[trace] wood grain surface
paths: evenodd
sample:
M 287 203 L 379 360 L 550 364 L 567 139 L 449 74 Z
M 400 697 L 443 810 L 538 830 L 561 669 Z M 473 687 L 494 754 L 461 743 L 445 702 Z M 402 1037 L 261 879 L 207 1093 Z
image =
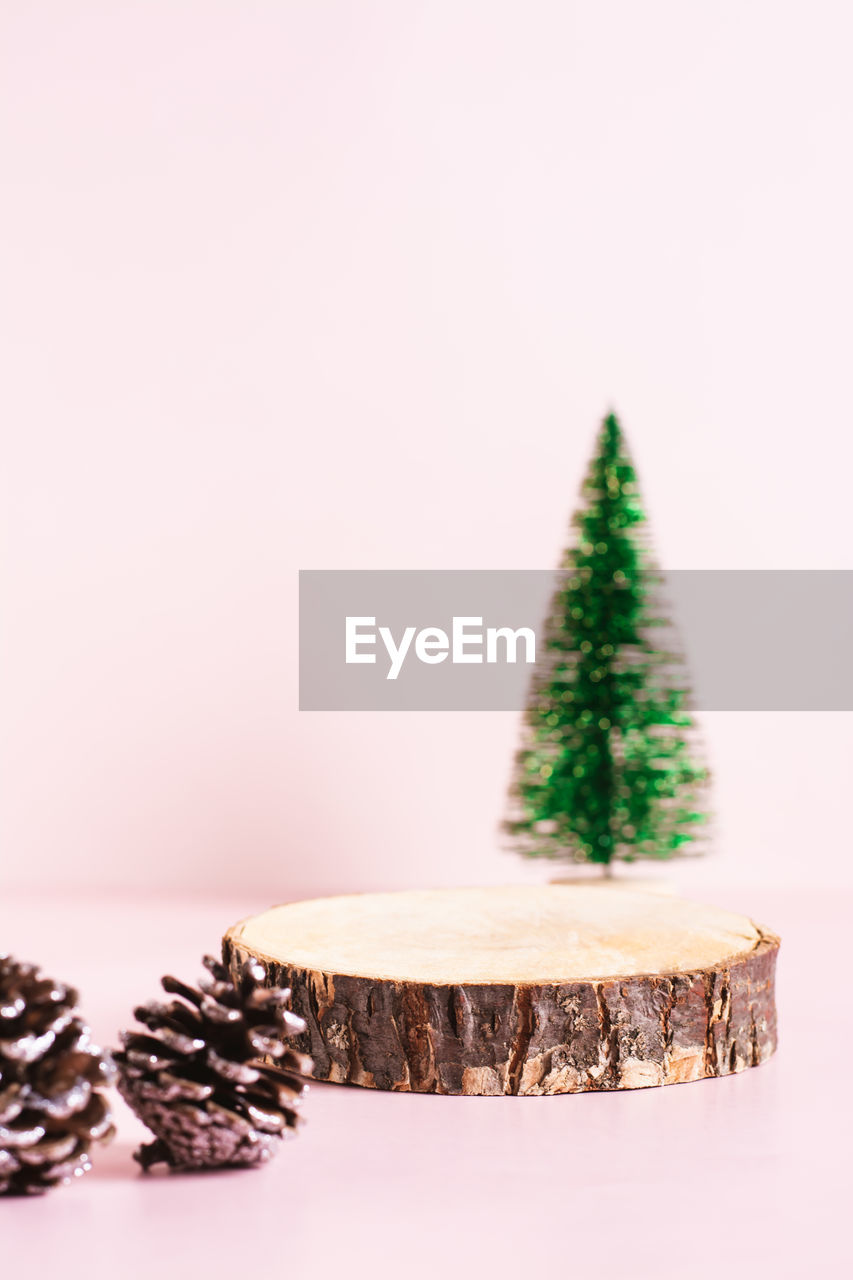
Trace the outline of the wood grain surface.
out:
M 233 967 L 250 955 L 260 960 L 271 981 L 293 987 L 293 1007 L 308 1023 L 300 1046 L 314 1058 L 316 1078 L 383 1089 L 454 1094 L 543 1094 L 643 1087 L 725 1075 L 764 1062 L 776 1046 L 774 974 L 779 938 L 745 917 L 681 899 L 602 886 L 549 885 L 424 891 L 325 898 L 279 906 L 231 927 L 224 939 L 224 955 Z

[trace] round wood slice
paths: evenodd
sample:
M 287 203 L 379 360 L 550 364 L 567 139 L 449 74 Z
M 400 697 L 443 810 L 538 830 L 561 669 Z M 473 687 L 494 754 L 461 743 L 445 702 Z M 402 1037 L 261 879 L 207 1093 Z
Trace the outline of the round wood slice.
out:
M 490 887 L 331 897 L 279 906 L 231 927 L 224 940 L 224 955 L 233 970 L 249 956 L 261 961 L 271 983 L 292 986 L 292 1007 L 308 1024 L 299 1047 L 313 1056 L 316 1078 L 384 1089 L 452 1094 L 541 1094 L 644 1087 L 725 1075 L 764 1062 L 776 1046 L 774 975 L 779 939 L 745 917 L 679 899 L 612 888 L 550 885 L 541 887 Z

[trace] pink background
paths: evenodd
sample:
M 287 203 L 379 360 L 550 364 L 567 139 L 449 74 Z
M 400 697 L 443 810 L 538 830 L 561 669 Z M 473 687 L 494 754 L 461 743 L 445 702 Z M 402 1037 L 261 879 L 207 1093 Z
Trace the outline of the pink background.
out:
M 851 393 L 853 12 L 844 4 L 411 0 L 101 0 L 7 0 L 0 8 L 2 434 L 0 943 L 81 985 L 96 1035 L 109 1042 L 168 968 L 190 978 L 227 923 L 272 901 L 329 891 L 544 877 L 498 852 L 496 836 L 518 725 L 515 715 L 300 714 L 296 708 L 298 568 L 549 568 L 557 562 L 599 417 L 615 405 L 634 447 L 662 563 L 669 568 L 850 568 Z M 703 720 L 716 779 L 716 857 L 672 871 L 681 889 L 762 918 L 785 934 L 780 983 L 783 1047 L 775 1061 L 738 1079 L 610 1098 L 430 1099 L 316 1087 L 307 1135 L 268 1173 L 209 1180 L 138 1178 L 129 1157 L 140 1127 L 120 1108 L 120 1138 L 81 1186 L 3 1214 L 5 1256 L 37 1254 L 51 1274 L 227 1277 L 273 1260 L 301 1275 L 437 1276 L 436 1261 L 499 1277 L 578 1266 L 607 1280 L 625 1280 L 610 1242 L 618 1221 L 636 1242 L 631 1275 L 721 1276 L 835 1274 L 845 1216 L 837 1063 L 848 1020 L 813 975 L 842 972 L 853 872 L 849 846 L 850 714 L 713 714 Z M 802 662 L 820 662 L 804 618 Z
M 661 561 L 669 568 L 848 567 L 853 186 L 847 159 L 853 97 L 847 62 L 853 21 L 845 6 L 516 3 L 28 3 L 2 6 L 3 452 L 2 881 L 159 889 L 213 887 L 278 898 L 307 890 L 500 879 L 520 874 L 494 847 L 518 720 L 513 715 L 300 715 L 297 710 L 296 574 L 299 567 L 551 567 L 559 556 L 598 418 L 611 403 L 621 412 L 640 470 Z M 705 726 L 717 777 L 718 863 L 698 878 L 852 881 L 846 844 L 849 716 L 708 715 Z

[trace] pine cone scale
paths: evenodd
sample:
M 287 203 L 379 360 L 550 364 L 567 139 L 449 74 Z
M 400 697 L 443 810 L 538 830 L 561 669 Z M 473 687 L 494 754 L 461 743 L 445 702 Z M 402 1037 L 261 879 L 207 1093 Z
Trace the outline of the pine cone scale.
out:
M 45 1136 L 45 1130 L 42 1125 L 34 1124 L 28 1126 L 24 1124 L 14 1125 L 0 1128 L 0 1143 L 6 1148 L 26 1147 L 37 1143 Z
M 29 1097 L 29 1106 L 36 1111 L 41 1112 L 54 1119 L 66 1119 L 82 1109 L 87 1105 L 92 1093 L 92 1085 L 86 1080 L 82 1080 L 70 1086 L 64 1093 L 58 1093 L 50 1097 L 35 1093 L 31 1093 Z
M 36 1165 L 48 1162 L 52 1163 L 63 1161 L 75 1151 L 78 1143 L 78 1137 L 75 1133 L 68 1135 L 53 1138 L 46 1136 L 41 1139 L 32 1146 L 19 1150 L 17 1158 L 23 1163 Z
M 56 1031 L 50 1030 L 40 1035 L 30 1034 L 15 1038 L 0 1040 L 0 1053 L 11 1061 L 19 1062 L 29 1065 L 41 1059 L 56 1040 Z

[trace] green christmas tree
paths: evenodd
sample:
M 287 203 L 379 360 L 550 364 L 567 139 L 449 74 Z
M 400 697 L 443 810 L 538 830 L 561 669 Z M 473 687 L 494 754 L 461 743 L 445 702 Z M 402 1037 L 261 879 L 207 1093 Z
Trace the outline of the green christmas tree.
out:
M 558 590 L 553 597 L 526 712 L 522 746 L 517 756 L 511 815 L 505 826 L 519 851 L 528 856 L 597 863 L 610 875 L 613 860 L 662 859 L 699 851 L 704 814 L 700 799 L 709 775 L 699 761 L 695 731 L 689 711 L 686 677 L 671 626 L 661 614 L 660 577 L 652 562 L 644 536 L 645 517 L 632 464 L 618 419 L 612 414 L 605 418 L 582 490 L 583 505 L 573 518 L 578 540 L 564 555 Z

